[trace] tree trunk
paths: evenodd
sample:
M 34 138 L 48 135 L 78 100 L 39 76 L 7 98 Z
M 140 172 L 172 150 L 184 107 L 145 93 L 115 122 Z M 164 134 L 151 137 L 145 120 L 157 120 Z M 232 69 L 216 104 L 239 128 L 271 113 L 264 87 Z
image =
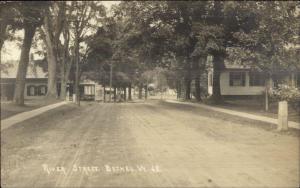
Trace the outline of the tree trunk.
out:
M 142 88 L 143 90 L 142 84 L 139 84 L 139 88 L 138 99 L 142 99 Z
M 223 101 L 222 94 L 221 96 L 220 81 L 220 74 L 223 68 L 224 64 L 224 58 L 223 56 L 218 54 L 213 57 L 213 90 L 212 99 L 213 99 L 215 103 L 222 103 Z
M 56 98 L 57 96 L 57 88 L 56 71 L 56 61 L 54 55 L 50 53 L 47 53 L 50 55 L 47 55 L 48 67 L 48 88 L 47 97 L 50 98 Z
M 185 98 L 186 100 L 190 100 L 191 98 L 190 93 L 191 95 L 191 80 L 188 76 L 186 79 L 185 77 Z
M 126 87 L 123 88 L 124 92 L 124 101 L 126 101 L 127 95 L 126 91 Z
M 201 96 L 200 81 L 200 75 L 198 75 L 200 74 L 196 75 L 195 80 L 195 97 L 197 101 L 201 101 Z
M 2 45 L 0 44 L 1 45 L 0 48 L 0 66 L 2 62 L 2 49 L 1 51 L 3 43 Z
M 61 82 L 60 97 L 60 99 L 64 99 L 62 100 L 66 99 L 66 91 L 67 83 L 64 77 L 63 79 L 62 77 Z
M 270 79 L 271 79 L 269 75 L 268 76 L 265 82 L 265 111 L 269 111 L 269 95 L 270 83 Z
M 45 16 L 44 23 L 45 21 L 44 27 L 45 25 L 45 40 L 47 53 L 48 71 L 48 85 L 47 98 L 56 98 L 57 96 L 57 89 L 56 70 L 57 62 L 55 50 L 55 45 L 53 41 L 53 38 L 51 33 L 49 20 L 48 16 Z
M 116 102 L 116 88 L 115 86 L 113 92 L 114 102 Z
M 191 64 L 192 66 L 191 61 L 192 59 L 189 58 L 185 60 L 185 65 L 184 69 L 185 69 L 184 79 L 185 95 L 185 100 L 190 100 L 191 98 Z
M 106 102 L 106 89 L 105 91 L 106 86 L 104 84 L 103 88 L 104 92 L 103 97 L 103 102 Z
M 0 10 L 0 65 L 1 63 L 1 53 L 4 42 L 6 38 L 6 29 L 8 25 L 8 19 L 4 17 L 8 16 L 7 15 L 7 13 L 5 7 L 2 7 Z
M 148 86 L 146 84 L 145 89 L 145 97 L 146 101 L 148 97 L 148 87 L 147 89 Z
M 268 94 L 269 96 L 267 86 L 265 89 L 265 111 L 269 111 L 269 99 Z
M 74 52 L 75 56 L 76 67 L 75 82 L 75 88 L 76 98 L 76 102 L 80 107 L 80 100 L 79 81 L 80 83 L 79 76 L 79 38 L 78 29 L 79 25 L 78 27 L 78 22 L 76 22 L 75 25 L 76 29 L 75 30 L 75 49 L 74 47 L 75 53 Z
M 182 93 L 181 88 L 181 81 L 179 80 L 177 80 L 177 99 L 180 99 L 181 97 L 181 91 Z
M 63 46 L 63 51 L 64 52 L 60 53 L 62 57 L 62 60 L 60 64 L 61 80 L 60 98 L 64 100 L 66 97 L 66 89 L 67 83 L 69 79 L 69 75 L 71 67 L 72 61 L 69 57 L 69 32 L 65 26 L 63 34 L 64 40 L 65 40 Z M 68 60 L 69 58 L 69 62 Z
M 60 95 L 60 99 L 63 99 L 64 100 L 66 96 L 66 91 L 69 78 L 71 66 L 72 64 L 73 63 L 69 62 L 62 61 L 62 64 L 60 69 L 61 73 L 61 84 Z
M 2 50 L 2 49 L 5 39 L 6 30 L 7 24 L 5 23 L 1 23 L 5 21 L 2 21 L 0 19 L 0 65 L 2 60 L 1 54 Z
M 131 101 L 132 99 L 132 92 L 131 83 L 128 88 L 128 100 Z
M 14 96 L 14 103 L 18 105 L 24 105 L 24 94 L 26 77 L 28 64 L 29 62 L 29 55 L 33 37 L 35 33 L 36 27 L 28 24 L 29 25 L 25 25 L 24 32 L 24 36 L 20 59 L 17 72 L 15 89 Z
M 195 57 L 192 58 L 193 64 L 193 74 L 195 82 L 195 97 L 197 101 L 201 101 L 200 80 L 200 74 L 199 59 L 201 58 Z

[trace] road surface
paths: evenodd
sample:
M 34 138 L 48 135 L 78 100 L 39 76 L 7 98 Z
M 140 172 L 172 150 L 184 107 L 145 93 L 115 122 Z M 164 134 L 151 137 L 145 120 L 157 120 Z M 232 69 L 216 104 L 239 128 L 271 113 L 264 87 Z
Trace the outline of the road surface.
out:
M 185 105 L 154 101 L 150 101 L 146 103 L 120 103 L 116 104 L 108 103 L 85 103 L 79 108 L 69 104 L 13 126 L 1 132 L 1 180 L 2 187 L 106 187 L 110 186 L 117 187 L 222 187 L 299 187 L 299 136 L 279 133 L 274 130 L 264 129 L 252 125 L 256 123 Z

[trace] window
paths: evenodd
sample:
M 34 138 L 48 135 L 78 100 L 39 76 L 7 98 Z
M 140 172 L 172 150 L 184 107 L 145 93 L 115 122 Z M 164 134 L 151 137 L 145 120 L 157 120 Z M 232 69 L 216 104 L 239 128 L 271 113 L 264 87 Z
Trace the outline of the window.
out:
M 87 95 L 94 95 L 95 94 L 94 90 L 94 86 L 92 85 L 85 85 L 84 88 L 84 94 Z
M 230 81 L 230 86 L 245 86 L 245 72 L 231 72 L 229 73 L 230 79 L 229 79 Z
M 47 91 L 47 86 L 45 85 L 41 85 L 39 86 L 38 87 L 38 95 L 41 96 L 42 96 L 46 95 Z
M 265 77 L 263 73 L 255 72 L 250 72 L 249 75 L 249 85 L 252 86 L 264 86 L 265 84 Z
M 32 85 L 28 85 L 30 86 L 27 86 L 27 96 L 35 96 L 36 94 L 36 87 Z

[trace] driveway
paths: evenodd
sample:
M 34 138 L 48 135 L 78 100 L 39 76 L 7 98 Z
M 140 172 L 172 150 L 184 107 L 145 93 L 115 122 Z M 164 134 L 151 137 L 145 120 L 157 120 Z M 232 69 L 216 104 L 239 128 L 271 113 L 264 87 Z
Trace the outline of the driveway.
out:
M 146 103 L 85 103 L 79 108 L 70 104 L 58 108 L 13 126 L 1 132 L 1 187 L 100 187 L 201 187 L 205 186 L 212 187 L 299 187 L 299 135 L 282 134 L 272 129 L 268 130 L 254 126 L 252 121 L 243 120 L 206 110 L 183 105 L 156 101 L 150 101 Z

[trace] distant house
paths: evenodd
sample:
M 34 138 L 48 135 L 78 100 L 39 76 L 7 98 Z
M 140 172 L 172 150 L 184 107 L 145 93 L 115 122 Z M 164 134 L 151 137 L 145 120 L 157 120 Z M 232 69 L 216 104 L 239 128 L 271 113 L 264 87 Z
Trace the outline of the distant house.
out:
M 30 66 L 29 65 L 27 73 L 24 94 L 24 99 L 36 99 L 41 98 L 45 96 L 47 92 L 47 74 L 41 69 L 43 68 Z M 1 78 L 0 82 L 1 88 L 0 92 L 1 96 L 1 100 L 12 100 L 14 95 L 14 91 L 16 80 L 17 69 L 17 65 L 13 65 L 5 73 L 1 72 Z M 83 79 L 80 83 L 79 89 L 80 91 L 80 95 L 82 100 L 101 100 L 103 95 L 102 86 L 91 80 Z M 72 97 L 73 93 L 73 83 L 67 83 L 67 92 L 70 98 Z M 58 97 L 60 94 L 60 82 L 57 83 Z
M 25 99 L 32 99 L 41 97 L 46 95 L 47 91 L 47 78 L 28 78 L 26 79 L 24 95 Z M 14 95 L 14 91 L 16 79 L 14 78 L 1 78 L 1 100 L 12 100 Z
M 253 70 L 249 67 L 245 67 L 240 65 L 233 65 L 225 61 L 225 67 L 220 74 L 220 83 L 221 95 L 226 96 L 249 96 L 262 95 L 265 90 L 266 75 L 262 72 L 257 71 Z M 270 81 L 271 87 L 275 87 L 281 83 L 285 83 L 292 84 L 300 88 L 300 72 L 290 72 L 278 71 L 273 77 Z M 208 94 L 212 96 L 213 90 L 213 75 L 214 71 L 211 67 L 208 72 Z
M 47 92 L 47 82 L 46 73 L 39 67 L 35 67 L 30 64 L 28 67 L 26 80 L 24 94 L 25 99 L 30 99 L 39 98 L 45 96 Z M 4 72 L 1 71 L 1 82 L 0 80 L 1 88 L 1 100 L 12 100 L 13 98 L 17 72 L 17 65 L 13 64 Z

